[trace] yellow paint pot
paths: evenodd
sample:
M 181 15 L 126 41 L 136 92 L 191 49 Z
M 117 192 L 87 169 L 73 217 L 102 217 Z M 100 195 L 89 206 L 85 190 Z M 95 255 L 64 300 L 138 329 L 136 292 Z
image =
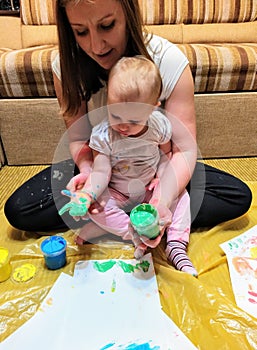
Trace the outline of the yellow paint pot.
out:
M 8 249 L 1 247 L 0 248 L 0 282 L 6 281 L 10 276 L 11 274 L 11 269 L 10 258 Z

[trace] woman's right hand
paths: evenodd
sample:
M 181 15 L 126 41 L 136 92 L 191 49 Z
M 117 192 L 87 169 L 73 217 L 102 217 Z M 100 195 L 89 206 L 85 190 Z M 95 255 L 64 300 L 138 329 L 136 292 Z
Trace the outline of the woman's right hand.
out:
M 167 206 L 164 205 L 159 202 L 160 201 L 154 200 L 148 202 L 153 205 L 154 205 L 158 212 L 159 216 L 159 224 L 160 234 L 154 239 L 149 239 L 148 237 L 140 235 L 140 240 L 147 246 L 151 248 L 154 248 L 158 246 L 161 241 L 162 237 L 165 233 L 165 229 L 171 224 L 172 218 L 172 213 Z
M 82 189 L 90 173 L 81 173 L 79 174 L 74 176 L 69 182 L 66 187 L 70 192 L 75 192 Z

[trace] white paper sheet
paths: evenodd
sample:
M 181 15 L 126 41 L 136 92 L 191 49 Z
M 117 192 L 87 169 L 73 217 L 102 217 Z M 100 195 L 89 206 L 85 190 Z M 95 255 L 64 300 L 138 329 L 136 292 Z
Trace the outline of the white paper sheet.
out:
M 257 226 L 254 227 L 242 234 L 220 245 L 227 257 L 233 291 L 237 305 L 245 311 L 257 318 Z
M 79 262 L 76 266 L 73 278 L 62 273 L 58 279 L 35 315 L 0 345 L 0 349 L 13 350 L 18 345 L 19 350 L 68 350 L 72 349 L 81 350 L 88 349 L 92 350 L 137 349 L 154 350 L 163 349 L 190 350 L 196 349 L 188 339 L 179 329 L 164 313 L 161 309 L 156 279 L 151 255 L 149 254 L 143 258 L 149 265 L 148 271 L 143 271 L 138 265 L 138 260 L 105 260 Z M 135 268 L 134 272 L 124 272 L 124 262 L 126 267 Z M 105 271 L 98 271 L 103 266 Z M 112 267 L 106 270 L 106 266 Z

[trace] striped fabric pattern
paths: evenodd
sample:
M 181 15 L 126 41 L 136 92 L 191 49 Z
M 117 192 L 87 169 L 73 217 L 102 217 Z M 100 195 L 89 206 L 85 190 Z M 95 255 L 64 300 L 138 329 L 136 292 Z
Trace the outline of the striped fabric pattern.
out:
M 157 0 L 139 0 L 139 1 L 144 23 L 148 25 L 155 24 L 179 24 L 183 23 L 188 24 L 216 23 L 243 22 L 255 21 L 257 17 L 257 0 Z
M 21 19 L 23 24 L 28 25 L 45 25 L 56 24 L 55 13 L 54 8 L 55 0 L 20 0 L 21 14 Z
M 210 45 L 206 44 L 179 44 L 178 46 L 184 54 L 188 57 L 195 83 L 195 92 L 216 92 L 239 91 L 250 91 L 257 90 L 257 44 L 214 44 Z
M 195 92 L 215 92 L 238 91 L 250 91 L 257 90 L 257 44 L 214 44 L 210 45 L 206 44 L 179 44 L 178 46 L 184 54 L 188 57 L 195 83 Z M 55 96 L 51 67 L 51 62 L 57 53 L 57 47 L 50 45 L 20 50 L 4 50 L 0 51 L 0 97 L 40 97 Z
M 148 25 L 155 24 L 178 24 L 183 23 L 188 24 L 212 23 L 247 22 L 257 20 L 257 0 L 157 0 L 139 0 L 139 3 L 144 23 Z M 54 7 L 55 1 L 53 0 L 21 0 L 21 14 L 23 24 L 28 25 L 56 24 Z
M 0 52 L 0 97 L 34 97 L 55 96 L 51 66 L 51 62 L 54 58 L 58 51 L 56 46 L 52 45 L 47 45 L 17 50 L 1 49 Z

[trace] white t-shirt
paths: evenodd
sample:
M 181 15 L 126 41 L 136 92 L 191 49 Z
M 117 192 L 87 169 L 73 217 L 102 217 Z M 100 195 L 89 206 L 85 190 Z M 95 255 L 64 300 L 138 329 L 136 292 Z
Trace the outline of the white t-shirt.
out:
M 156 110 L 150 116 L 148 120 L 148 129 L 143 135 L 136 137 L 126 137 L 113 130 L 106 119 L 94 127 L 92 131 L 89 146 L 93 149 L 110 157 L 112 169 L 112 174 L 109 186 L 130 197 L 132 195 L 140 195 L 145 193 L 145 186 L 154 178 L 160 159 L 160 154 L 159 145 L 167 143 L 171 138 L 171 125 L 167 117 L 160 112 Z
M 176 45 L 161 37 L 153 35 L 151 39 L 147 48 L 150 55 L 155 63 L 159 68 L 162 79 L 163 89 L 160 97 L 160 101 L 164 101 L 169 97 L 180 77 L 185 68 L 188 64 L 188 60 L 182 52 Z M 107 90 L 105 85 L 95 94 L 93 94 L 88 104 L 88 110 L 91 111 L 99 108 L 106 105 L 107 99 Z M 101 109 L 98 114 L 93 113 L 93 118 L 89 117 L 91 125 L 94 126 L 104 119 L 106 115 L 104 109 Z M 52 64 L 52 69 L 59 79 L 61 79 L 59 58 L 58 54 Z

